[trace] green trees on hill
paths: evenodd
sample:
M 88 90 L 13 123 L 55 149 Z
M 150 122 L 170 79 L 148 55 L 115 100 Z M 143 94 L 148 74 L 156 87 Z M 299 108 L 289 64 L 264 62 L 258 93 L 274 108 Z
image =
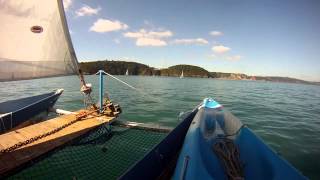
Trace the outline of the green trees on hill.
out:
M 200 67 L 189 65 L 180 65 L 172 66 L 168 68 L 159 70 L 152 67 L 150 67 L 146 65 L 134 62 L 118 61 L 109 61 L 104 61 L 84 62 L 80 63 L 80 66 L 83 72 L 87 74 L 93 74 L 97 72 L 97 71 L 101 69 L 111 74 L 116 75 L 124 75 L 128 68 L 129 75 L 140 75 L 173 76 L 180 76 L 182 71 L 184 72 L 184 76 L 187 77 L 210 77 L 210 73 L 206 70 Z
M 210 77 L 210 73 L 206 70 L 202 68 L 197 66 L 187 65 L 174 65 L 176 66 L 172 66 L 166 69 L 161 69 L 160 74 L 161 72 L 161 76 L 180 76 L 182 71 L 183 71 L 184 77 L 203 77 L 207 78 Z
M 128 69 L 129 75 L 159 75 L 160 73 L 156 70 L 153 68 L 143 64 L 133 62 L 119 61 L 95 61 L 93 62 L 84 62 L 80 63 L 80 66 L 83 72 L 87 74 L 93 74 L 97 72 L 97 71 L 101 69 L 111 74 L 116 75 L 124 75 Z
M 226 79 L 239 80 L 258 80 L 278 82 L 298 83 L 311 84 L 315 84 L 319 85 L 320 83 L 310 82 L 288 77 L 275 77 L 269 76 L 265 77 L 261 76 L 249 76 L 245 74 L 237 73 L 210 72 L 202 68 L 197 66 L 187 65 L 178 65 L 172 66 L 168 68 L 162 69 L 156 69 L 143 64 L 134 62 L 118 61 L 110 61 L 107 60 L 103 61 L 84 62 L 80 63 L 80 67 L 85 74 L 94 74 L 101 69 L 111 74 L 116 75 L 124 75 L 128 69 L 129 75 L 141 75 L 150 76 L 154 75 L 159 76 L 169 76 L 180 77 L 182 70 L 185 77 L 191 77 L 214 78 Z

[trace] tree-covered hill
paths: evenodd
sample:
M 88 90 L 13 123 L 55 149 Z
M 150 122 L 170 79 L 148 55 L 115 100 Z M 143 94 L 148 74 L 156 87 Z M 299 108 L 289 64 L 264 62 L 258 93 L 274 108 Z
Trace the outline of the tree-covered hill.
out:
M 111 74 L 116 75 L 124 75 L 128 69 L 129 75 L 153 75 L 160 76 L 158 75 L 165 76 L 180 76 L 182 71 L 184 72 L 184 76 L 187 77 L 210 77 L 210 73 L 206 70 L 202 68 L 197 66 L 187 65 L 180 65 L 172 66 L 168 68 L 159 70 L 152 67 L 150 67 L 146 65 L 134 62 L 118 61 L 112 61 L 104 60 L 106 61 L 102 61 L 82 62 L 81 61 L 80 66 L 83 72 L 87 74 L 93 74 L 97 72 L 97 71 L 101 69 Z
M 153 68 L 146 65 L 134 62 L 118 61 L 110 61 L 106 60 L 104 61 L 100 61 L 84 62 L 80 63 L 80 66 L 83 72 L 87 74 L 92 74 L 96 73 L 100 69 L 114 75 L 124 75 L 128 69 L 129 75 L 159 75 L 160 73 L 156 70 Z
M 206 70 L 202 68 L 197 66 L 187 65 L 174 65 L 176 66 L 172 66 L 166 69 L 161 69 L 160 73 L 162 77 L 163 76 L 180 76 L 183 70 L 184 77 L 203 77 L 207 78 L 210 77 L 210 73 Z
M 149 76 L 153 75 L 160 76 L 167 76 L 180 77 L 182 70 L 185 77 L 191 77 L 214 78 L 224 79 L 239 80 L 257 80 L 277 82 L 298 83 L 309 84 L 320 85 L 320 83 L 306 81 L 293 78 L 286 77 L 264 76 L 249 76 L 245 74 L 237 73 L 210 72 L 209 72 L 203 68 L 197 66 L 189 65 L 178 65 L 172 66 L 168 68 L 162 69 L 158 69 L 148 66 L 144 64 L 133 62 L 119 61 L 115 61 L 111 60 L 111 61 L 106 60 L 104 61 L 98 61 L 84 62 L 80 63 L 80 67 L 85 74 L 94 74 L 101 69 L 111 74 L 116 75 L 124 75 L 128 69 L 129 75 L 140 75 Z

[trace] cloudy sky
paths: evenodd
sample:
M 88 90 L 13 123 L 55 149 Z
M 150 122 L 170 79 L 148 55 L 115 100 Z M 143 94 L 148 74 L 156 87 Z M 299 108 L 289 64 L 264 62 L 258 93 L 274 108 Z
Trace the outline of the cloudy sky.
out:
M 188 64 L 200 66 L 210 71 L 246 73 L 252 75 L 286 76 L 315 81 L 320 81 L 320 1 L 302 0 L 270 0 L 266 1 L 246 0 L 175 0 L 134 0 L 63 0 L 73 43 L 79 60 L 84 61 L 110 59 L 135 61 L 159 68 L 180 64 Z

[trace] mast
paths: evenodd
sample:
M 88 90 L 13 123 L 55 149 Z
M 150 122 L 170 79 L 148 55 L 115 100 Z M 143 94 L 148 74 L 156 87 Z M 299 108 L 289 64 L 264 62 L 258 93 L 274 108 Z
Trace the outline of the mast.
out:
M 70 34 L 68 26 L 66 19 L 63 2 L 62 0 L 57 0 L 58 4 L 59 12 L 61 20 L 63 27 L 64 33 L 68 46 L 74 66 L 75 68 L 76 66 L 75 73 L 76 71 L 80 79 L 81 84 L 81 88 L 80 91 L 84 93 L 85 94 L 90 94 L 92 90 L 90 86 L 86 84 L 83 74 L 83 73 L 79 66 L 77 57 L 72 43 Z

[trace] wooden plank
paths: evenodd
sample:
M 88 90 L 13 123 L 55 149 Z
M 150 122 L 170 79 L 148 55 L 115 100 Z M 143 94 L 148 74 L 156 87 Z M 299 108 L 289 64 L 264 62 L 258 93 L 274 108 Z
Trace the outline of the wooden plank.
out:
M 19 161 L 23 159 L 29 160 L 31 157 L 31 155 L 29 155 L 33 152 L 28 150 L 27 150 L 19 153 L 15 153 L 14 157 L 12 154 L 11 154 L 14 158 L 16 161 Z M 24 139 L 25 141 L 27 137 L 25 136 L 21 133 L 17 133 L 15 134 L 14 135 L 15 139 L 16 139 L 20 142 L 24 141 Z
M 115 120 L 115 117 L 101 116 L 96 116 L 92 115 L 80 120 L 73 124 L 51 135 L 45 137 L 27 145 L 18 148 L 11 152 L 0 154 L 0 176 L 16 168 L 21 165 L 42 155 L 72 140 L 86 133 L 96 127 L 106 123 L 110 123 Z M 53 130 L 75 119 L 77 117 L 72 114 L 68 115 L 65 115 L 36 124 L 17 130 L 9 132 L 5 134 L 0 135 L 0 149 L 4 149 L 12 146 L 17 143 L 22 142 L 31 138 L 45 133 Z
M 1 174 L 11 169 L 9 168 L 12 167 L 16 166 L 16 162 L 15 164 L 16 161 L 14 157 L 13 157 L 9 154 L 5 156 L 0 156 L 0 174 Z M 4 147 L 0 145 L 0 148 L 3 149 Z

